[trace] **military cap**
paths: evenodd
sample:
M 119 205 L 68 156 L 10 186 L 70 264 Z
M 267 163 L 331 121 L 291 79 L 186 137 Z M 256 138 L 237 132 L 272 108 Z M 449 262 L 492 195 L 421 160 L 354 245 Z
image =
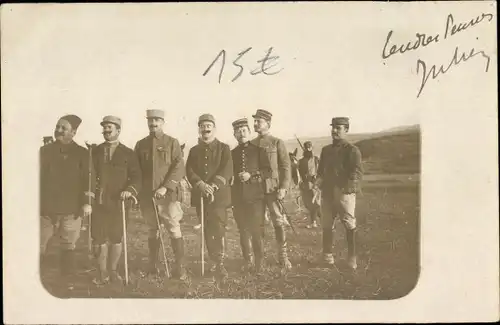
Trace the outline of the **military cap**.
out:
M 310 141 L 305 141 L 304 143 L 304 147 L 312 147 L 312 142 Z
M 213 115 L 209 114 L 204 114 L 200 116 L 198 120 L 198 124 L 199 126 L 201 122 L 208 121 L 214 123 L 215 126 L 215 119 Z
M 111 123 L 116 125 L 117 126 L 121 128 L 121 119 L 119 117 L 113 116 L 109 115 L 111 116 L 105 116 L 100 124 L 102 126 L 107 123 Z
M 237 120 L 236 120 L 232 123 L 233 129 L 237 129 L 237 128 L 245 126 L 249 126 L 247 118 L 241 118 Z
M 262 109 L 258 109 L 254 115 L 251 117 L 256 118 L 261 118 L 266 120 L 270 122 L 272 118 L 272 113 L 271 113 L 268 111 Z
M 164 119 L 164 115 L 165 115 L 163 110 L 153 109 L 146 111 L 146 117 L 147 119 L 154 118 L 159 118 Z
M 333 118 L 332 119 L 330 126 L 337 125 L 349 125 L 349 118 L 347 117 L 335 117 Z
M 74 115 L 66 115 L 60 118 L 63 119 L 69 122 L 69 123 L 75 131 L 78 128 L 82 121 L 78 116 Z

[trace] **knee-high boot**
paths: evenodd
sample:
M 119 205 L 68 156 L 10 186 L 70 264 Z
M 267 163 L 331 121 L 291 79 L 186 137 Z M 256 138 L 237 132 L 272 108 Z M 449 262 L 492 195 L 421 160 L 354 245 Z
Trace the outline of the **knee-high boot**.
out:
M 282 226 L 275 226 L 275 231 L 276 239 L 278 247 L 278 254 L 280 265 L 285 269 L 289 269 L 292 267 L 291 263 L 288 258 L 288 251 L 286 237 L 286 232 L 284 226 L 280 225 Z
M 184 242 L 182 237 L 180 238 L 171 238 L 171 243 L 175 257 L 176 265 L 175 273 L 177 277 L 181 280 L 186 280 L 187 276 L 184 265 Z
M 356 230 L 355 228 L 353 229 L 346 229 L 346 236 L 348 247 L 348 266 L 354 269 L 358 268 L 357 267 L 356 246 L 356 242 L 355 244 L 356 238 Z

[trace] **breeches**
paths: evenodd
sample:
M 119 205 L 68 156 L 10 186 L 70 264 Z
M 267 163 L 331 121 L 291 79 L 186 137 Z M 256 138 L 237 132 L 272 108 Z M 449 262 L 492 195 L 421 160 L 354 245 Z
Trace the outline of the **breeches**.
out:
M 112 244 L 118 244 L 122 242 L 123 234 L 123 218 L 121 208 L 112 208 L 100 205 L 95 207 L 95 211 L 92 216 L 91 231 L 94 245 L 103 245 L 108 241 Z
M 183 217 L 183 212 L 180 201 L 171 201 L 164 204 L 157 204 L 158 217 L 157 221 L 156 213 L 151 199 L 149 200 L 140 200 L 141 213 L 145 219 L 150 229 L 149 238 L 156 237 L 158 229 L 158 221 L 164 225 L 172 238 L 182 238 L 180 223 Z
M 76 246 L 76 243 L 80 236 L 80 231 L 82 223 L 82 219 L 73 215 L 58 215 L 50 217 L 46 216 L 41 216 L 41 252 L 44 253 L 48 242 L 51 237 L 56 234 L 59 236 L 61 248 L 65 250 L 74 250 Z
M 322 194 L 321 209 L 323 229 L 333 229 L 335 219 L 339 218 L 347 229 L 351 230 L 356 228 L 355 208 L 356 202 L 356 193 L 348 194 L 344 194 L 340 188 L 335 187 L 332 191 L 327 192 L 323 191 Z

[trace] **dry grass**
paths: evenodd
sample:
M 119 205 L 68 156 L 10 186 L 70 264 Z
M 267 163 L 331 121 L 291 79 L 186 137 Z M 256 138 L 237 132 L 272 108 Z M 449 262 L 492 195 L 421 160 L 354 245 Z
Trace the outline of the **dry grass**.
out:
M 83 272 L 91 267 L 85 245 L 86 233 L 82 233 L 77 249 L 80 273 L 74 288 L 69 294 L 63 291 L 57 280 L 57 246 L 55 242 L 49 248 L 49 265 L 41 270 L 42 281 L 47 290 L 56 296 L 72 297 L 153 298 L 216 298 L 261 299 L 393 299 L 401 297 L 410 292 L 417 282 L 419 270 L 419 181 L 407 182 L 399 181 L 399 186 L 393 186 L 386 180 L 377 184 L 376 178 L 371 181 L 357 201 L 359 259 L 357 272 L 353 273 L 345 269 L 346 246 L 343 228 L 339 222 L 335 231 L 335 243 L 336 267 L 329 268 L 318 262 L 321 252 L 321 230 L 317 229 L 306 229 L 307 221 L 305 212 L 297 211 L 293 198 L 298 193 L 294 192 L 288 197 L 287 208 L 292 215 L 297 233 L 288 232 L 290 258 L 295 268 L 283 275 L 277 266 L 274 236 L 271 225 L 267 227 L 265 239 L 266 267 L 262 275 L 257 277 L 239 272 L 242 264 L 238 233 L 233 217 L 229 217 L 229 229 L 227 233 L 227 266 L 230 276 L 224 283 L 208 275 L 200 277 L 200 234 L 191 227 L 197 222 L 193 209 L 187 209 L 182 227 L 184 234 L 190 279 L 185 283 L 176 280 L 143 278 L 140 274 L 147 265 L 147 228 L 141 218 L 131 218 L 128 244 L 131 284 L 127 287 L 118 284 L 97 287 L 90 282 L 95 272 Z M 172 250 L 168 248 L 169 259 L 173 257 Z

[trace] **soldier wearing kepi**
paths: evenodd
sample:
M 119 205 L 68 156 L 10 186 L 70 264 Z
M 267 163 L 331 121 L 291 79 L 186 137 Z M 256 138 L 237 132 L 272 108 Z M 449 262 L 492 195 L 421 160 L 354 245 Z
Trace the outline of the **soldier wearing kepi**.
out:
M 291 173 L 291 165 L 289 156 L 283 140 L 270 135 L 269 131 L 271 124 L 272 114 L 266 110 L 258 109 L 255 115 L 253 115 L 254 121 L 254 129 L 260 135 L 250 142 L 260 147 L 264 148 L 270 162 L 272 171 L 271 176 L 266 182 L 265 189 L 266 193 L 265 198 L 265 203 L 269 210 L 274 229 L 279 251 L 279 261 L 284 270 L 290 269 L 292 266 L 288 258 L 287 251 L 287 244 L 285 227 L 286 223 L 286 218 L 280 206 L 280 201 L 284 200 L 290 185 Z
M 214 263 L 211 271 L 217 271 L 221 276 L 226 277 L 227 272 L 224 266 L 224 242 L 225 228 L 227 220 L 226 210 L 231 202 L 231 195 L 230 180 L 233 174 L 233 166 L 230 148 L 228 145 L 218 140 L 215 136 L 216 126 L 214 117 L 210 114 L 204 114 L 199 117 L 198 123 L 198 127 L 200 138 L 198 144 L 191 148 L 186 163 L 186 173 L 188 180 L 193 186 L 191 197 L 191 205 L 196 207 L 199 212 L 202 198 L 203 198 L 204 212 L 204 228 L 206 243 L 210 259 Z
M 60 118 L 56 125 L 54 133 L 56 141 L 40 148 L 40 174 L 41 255 L 42 263 L 45 253 L 45 249 L 49 239 L 57 232 L 60 239 L 60 271 L 69 288 L 70 288 L 75 269 L 75 257 L 74 251 L 76 243 L 79 238 L 82 221 L 82 217 L 88 217 L 92 212 L 92 202 L 94 198 L 95 181 L 91 163 L 90 163 L 88 150 L 75 143 L 73 139 L 81 122 L 80 118 L 75 115 L 67 115 Z
M 91 226 L 94 253 L 97 259 L 99 276 L 93 283 L 102 284 L 108 282 L 109 278 L 113 281 L 122 281 L 116 269 L 122 253 L 123 226 L 122 221 L 121 201 L 138 195 L 141 185 L 141 173 L 136 155 L 133 150 L 120 143 L 118 139 L 121 131 L 121 119 L 115 116 L 105 116 L 101 124 L 105 142 L 97 146 L 93 154 L 93 162 L 95 167 L 97 180 L 96 191 L 96 204 Z M 108 255 L 109 257 L 110 272 L 108 275 Z
M 184 243 L 181 231 L 180 222 L 183 216 L 183 211 L 180 203 L 181 195 L 180 183 L 185 174 L 184 163 L 179 141 L 163 132 L 164 118 L 164 110 L 147 110 L 147 118 L 150 134 L 136 143 L 135 149 L 142 173 L 142 187 L 139 198 L 142 215 L 146 219 L 150 229 L 148 242 L 149 246 L 149 274 L 158 274 L 158 259 L 161 231 L 158 227 L 153 199 L 155 197 L 160 222 L 165 225 L 170 237 L 176 261 L 176 268 L 173 274 L 184 281 L 187 277 L 184 265 Z
M 333 232 L 334 222 L 337 217 L 340 218 L 345 227 L 348 247 L 348 266 L 353 269 L 357 268 L 355 245 L 356 221 L 355 215 L 356 193 L 359 189 L 359 183 L 363 175 L 361 154 L 358 148 L 354 145 L 348 142 L 345 137 L 349 129 L 349 119 L 346 117 L 334 117 L 331 123 L 332 128 L 331 132 L 333 143 L 324 147 L 321 152 L 316 185 L 322 190 L 322 202 L 321 207 L 323 234 L 323 247 L 324 261 L 329 264 L 334 264 L 334 260 L 332 252 L 333 240 Z
M 254 144 L 250 143 L 250 130 L 247 118 L 242 118 L 233 122 L 234 135 L 238 142 L 238 146 L 232 150 L 232 154 L 234 178 L 231 197 L 233 206 L 233 212 L 240 234 L 240 241 L 242 253 L 246 263 L 246 270 L 250 271 L 254 268 L 255 272 L 259 273 L 261 269 L 263 256 L 262 237 L 264 221 L 265 197 L 265 180 L 271 177 L 271 168 L 269 160 L 264 149 Z M 255 264 L 252 263 L 252 254 L 251 247 L 255 256 Z
M 303 158 L 300 159 L 298 169 L 302 181 L 299 185 L 302 199 L 310 215 L 310 223 L 306 228 L 317 228 L 317 220 L 319 209 L 319 205 L 316 200 L 318 191 L 314 189 L 314 183 L 316 179 L 319 162 L 319 158 L 313 154 L 313 146 L 311 141 L 306 141 L 304 144 L 304 149 Z

